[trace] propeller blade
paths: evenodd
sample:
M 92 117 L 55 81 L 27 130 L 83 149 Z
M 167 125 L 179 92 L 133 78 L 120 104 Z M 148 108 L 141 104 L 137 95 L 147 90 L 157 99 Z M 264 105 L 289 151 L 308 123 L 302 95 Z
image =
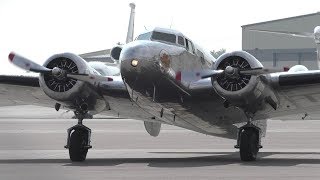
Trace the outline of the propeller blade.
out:
M 212 70 L 209 72 L 203 73 L 201 76 L 202 80 L 203 79 L 210 77 L 215 78 L 219 75 L 220 75 L 225 71 L 223 70 Z
M 279 72 L 283 72 L 283 68 L 282 70 L 280 69 L 276 69 L 260 68 L 252 68 L 250 69 L 246 69 L 240 70 L 240 72 L 239 73 L 247 75 L 257 75 L 266 74 Z
M 40 73 L 46 73 L 51 72 L 51 69 L 49 69 L 30 60 L 20 55 L 13 52 L 11 52 L 8 57 L 10 61 L 10 62 L 19 67 L 25 70 Z
M 310 38 L 314 39 L 315 36 L 314 33 L 304 32 L 297 32 L 281 31 L 275 31 L 267 30 L 253 29 L 248 30 L 250 31 L 263 32 L 267 33 L 280 34 L 288 35 L 298 37 Z
M 94 75 L 92 74 L 78 74 L 70 73 L 66 75 L 69 79 L 70 78 L 82 81 L 91 83 L 92 84 L 99 82 L 113 81 L 113 78 L 99 75 L 95 74 Z

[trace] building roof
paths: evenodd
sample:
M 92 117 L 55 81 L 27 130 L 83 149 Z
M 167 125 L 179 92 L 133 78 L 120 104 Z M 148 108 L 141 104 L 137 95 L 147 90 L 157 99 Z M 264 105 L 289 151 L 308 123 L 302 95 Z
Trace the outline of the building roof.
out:
M 288 20 L 300 18 L 302 18 L 306 17 L 319 15 L 320 17 L 320 12 L 315 12 L 317 13 L 314 13 L 302 15 L 292 17 L 284 18 L 273 20 L 267 21 L 256 23 L 244 25 L 240 26 L 243 28 L 250 26 L 261 25 L 261 24 L 265 24 L 273 22 Z

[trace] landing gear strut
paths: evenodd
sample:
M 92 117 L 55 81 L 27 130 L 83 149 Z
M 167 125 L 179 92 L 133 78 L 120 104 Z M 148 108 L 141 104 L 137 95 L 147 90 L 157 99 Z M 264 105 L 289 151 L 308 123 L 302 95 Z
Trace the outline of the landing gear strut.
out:
M 237 141 L 237 145 L 235 145 L 235 148 L 239 148 L 240 150 L 240 157 L 242 161 L 255 161 L 257 156 L 257 154 L 260 148 L 262 148 L 261 143 L 260 128 L 252 124 L 250 120 L 248 123 L 240 128 L 239 128 Z
M 91 129 L 85 126 L 84 126 L 82 122 L 87 113 L 87 111 L 81 110 L 75 110 L 75 115 L 78 120 L 78 124 L 72 127 L 67 130 L 68 135 L 67 140 L 67 144 L 65 148 L 69 149 L 69 154 L 71 162 L 72 161 L 76 161 L 78 162 L 86 160 L 86 156 L 89 149 L 93 147 L 90 145 L 91 137 Z

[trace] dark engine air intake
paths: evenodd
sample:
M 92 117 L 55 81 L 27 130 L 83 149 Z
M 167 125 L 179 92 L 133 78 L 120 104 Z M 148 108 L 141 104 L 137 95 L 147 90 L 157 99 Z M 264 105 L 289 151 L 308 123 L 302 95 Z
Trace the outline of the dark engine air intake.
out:
M 122 49 L 122 47 L 121 46 L 117 46 L 113 48 L 112 47 L 110 54 L 111 54 L 111 58 L 114 60 L 118 61 L 119 60 Z

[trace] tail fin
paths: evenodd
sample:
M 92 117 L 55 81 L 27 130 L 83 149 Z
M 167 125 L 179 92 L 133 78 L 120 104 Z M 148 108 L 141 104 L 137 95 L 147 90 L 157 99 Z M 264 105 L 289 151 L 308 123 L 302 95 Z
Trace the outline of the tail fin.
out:
M 134 3 L 130 3 L 129 5 L 131 8 L 131 10 L 129 22 L 127 35 L 126 39 L 126 43 L 128 43 L 132 41 L 133 41 L 134 30 L 134 26 L 135 12 L 135 5 Z

